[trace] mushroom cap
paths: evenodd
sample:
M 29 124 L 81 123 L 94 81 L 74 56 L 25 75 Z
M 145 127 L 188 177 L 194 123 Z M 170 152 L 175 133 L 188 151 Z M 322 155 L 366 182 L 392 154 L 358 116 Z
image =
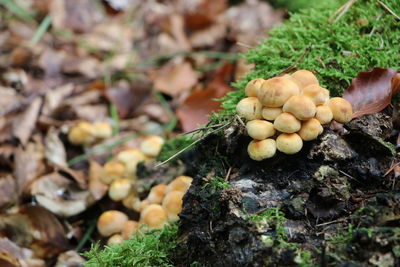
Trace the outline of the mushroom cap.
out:
M 258 97 L 262 105 L 269 107 L 282 107 L 287 100 L 291 97 L 300 93 L 298 86 L 292 81 L 286 78 L 280 77 L 275 77 L 265 81 L 261 86 L 258 92 Z
M 111 199 L 115 201 L 120 201 L 127 197 L 128 197 L 129 194 L 131 189 L 131 181 L 128 179 L 123 178 L 121 179 L 117 179 L 113 181 L 112 182 L 109 188 L 108 194 Z
M 326 104 L 329 99 L 329 90 L 325 89 L 326 88 L 321 87 L 317 84 L 312 84 L 308 85 L 302 89 L 302 94 L 308 97 L 313 101 L 315 105 Z
M 308 85 L 312 84 L 316 84 L 319 85 L 318 79 L 316 77 L 311 71 L 305 70 L 298 70 L 291 75 L 292 80 L 297 84 L 300 89 L 302 89 Z
M 93 124 L 93 129 L 94 127 L 93 133 L 94 131 L 94 137 L 100 139 L 104 139 L 108 138 L 112 136 L 112 129 L 111 125 L 105 122 L 98 122 Z
M 122 243 L 124 240 L 121 234 L 115 234 L 111 236 L 107 241 L 107 245 L 110 246 L 114 245 L 118 245 L 122 244 Z
M 192 178 L 188 176 L 178 176 L 172 181 L 168 184 L 166 189 L 165 190 L 165 194 L 166 194 L 172 191 L 180 191 L 184 193 L 188 190 L 192 182 L 193 178 Z
M 329 106 L 325 105 L 318 105 L 316 109 L 316 113 L 315 118 L 322 124 L 326 124 L 331 122 L 333 118 L 333 114 L 332 111 Z
M 293 133 L 299 131 L 301 127 L 301 122 L 293 115 L 289 113 L 285 112 L 283 112 L 275 119 L 274 124 L 275 129 L 281 132 L 288 133 Z
M 246 124 L 246 128 L 248 135 L 254 139 L 258 140 L 262 140 L 274 135 L 275 134 L 275 130 L 274 125 L 270 122 L 263 120 L 251 120 L 253 121 L 248 121 Z
M 131 236 L 132 234 L 136 232 L 139 227 L 139 223 L 137 221 L 129 220 L 125 222 L 122 227 L 121 233 L 124 240 L 128 240 Z
M 263 107 L 262 112 L 262 116 L 265 120 L 269 120 L 272 121 L 276 119 L 282 112 L 282 108 L 280 107 L 277 108 Z
M 257 97 L 257 95 L 258 91 L 262 84 L 265 80 L 261 78 L 257 78 L 248 82 L 245 88 L 245 90 L 246 96 L 251 97 Z
M 109 236 L 115 233 L 119 233 L 121 230 L 123 225 L 128 219 L 127 215 L 119 211 L 115 210 L 109 210 L 107 211 L 102 213 L 99 218 L 97 224 L 97 228 L 99 232 L 102 236 Z
M 298 133 L 301 138 L 305 141 L 308 141 L 316 139 L 323 131 L 323 128 L 318 120 L 314 118 L 311 119 L 303 122 L 300 130 Z
M 144 200 L 137 202 L 134 203 L 134 210 L 138 211 L 139 212 L 143 211 L 146 208 L 151 204 L 147 199 L 144 199 Z
M 351 121 L 353 113 L 352 106 L 346 99 L 339 97 L 335 97 L 330 99 L 328 105 L 332 111 L 334 120 L 340 123 L 346 123 L 350 121 Z
M 162 184 L 158 184 L 158 185 L 153 186 L 150 191 L 149 194 L 146 199 L 151 203 L 161 204 L 163 199 L 165 195 L 165 190 L 166 192 L 167 185 Z
M 123 206 L 129 209 L 134 209 L 134 206 L 137 201 L 140 202 L 140 200 L 137 194 L 133 193 L 131 189 L 131 191 L 126 198 L 125 196 L 125 198 L 122 201 Z
M 93 125 L 87 122 L 80 122 L 75 126 L 71 128 L 68 134 L 68 139 L 71 144 L 78 145 L 88 145 L 94 142 L 95 140 L 94 133 L 94 129 Z
M 306 120 L 310 119 L 314 117 L 316 112 L 316 106 L 313 101 L 309 98 L 303 95 L 295 95 L 297 96 L 293 96 L 284 104 L 283 108 L 283 112 L 288 112 L 294 115 L 297 119 L 302 120 Z
M 282 152 L 286 154 L 294 154 L 300 151 L 303 145 L 303 142 L 301 138 L 298 134 L 294 133 L 282 133 L 277 137 L 276 142 L 277 149 Z
M 178 214 L 181 212 L 182 208 L 182 201 L 184 194 L 183 192 L 179 191 L 170 191 L 165 197 L 162 202 L 162 206 L 165 210 L 167 212 L 168 220 L 172 221 L 174 222 L 179 220 Z
M 247 120 L 261 119 L 261 112 L 262 106 L 260 102 L 257 97 L 248 97 L 246 98 L 245 98 L 240 101 L 239 102 L 236 107 L 237 114 L 241 117 L 245 118 Z
M 123 177 L 125 172 L 125 168 L 124 164 L 121 163 L 116 161 L 108 161 L 103 167 L 103 174 L 101 177 L 101 179 L 104 183 L 109 184 L 114 180 L 118 179 Z
M 142 161 L 148 160 L 147 159 L 147 158 L 139 149 L 135 148 L 136 149 L 130 149 L 119 152 L 116 157 L 118 161 L 122 162 L 125 166 L 125 175 L 130 178 L 134 179 L 136 176 L 137 165 Z
M 251 141 L 248 146 L 247 150 L 250 158 L 256 161 L 260 161 L 274 156 L 276 152 L 276 144 L 275 140 L 271 139 L 266 139 L 261 141 L 255 140 Z
M 144 155 L 151 157 L 156 157 L 158 156 L 165 141 L 164 140 L 162 137 L 156 135 L 152 135 L 145 138 L 145 140 L 141 143 L 140 148 L 140 149 Z
M 141 211 L 140 221 L 145 224 L 151 229 L 159 229 L 163 227 L 167 222 L 167 214 L 163 207 L 161 205 L 157 204 L 151 204 Z

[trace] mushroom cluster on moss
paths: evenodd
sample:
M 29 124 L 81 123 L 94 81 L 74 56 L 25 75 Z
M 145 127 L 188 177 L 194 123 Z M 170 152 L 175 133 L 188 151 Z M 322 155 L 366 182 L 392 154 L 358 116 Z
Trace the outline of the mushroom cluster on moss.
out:
M 97 225 L 98 232 L 103 236 L 108 238 L 107 245 L 119 244 L 131 237 L 139 228 L 143 230 L 150 229 L 157 229 L 161 228 L 170 221 L 171 223 L 179 220 L 178 214 L 182 211 L 182 200 L 184 195 L 191 186 L 192 178 L 188 176 L 178 176 L 167 185 L 159 184 L 152 187 L 147 197 L 141 201 L 136 194 L 132 193 L 123 200 L 123 205 L 140 213 L 140 217 L 138 221 L 130 220 L 126 214 L 117 210 L 109 210 L 102 213 L 98 220 Z
M 246 129 L 249 136 L 254 139 L 248 146 L 248 153 L 251 159 L 258 161 L 273 157 L 277 150 L 286 154 L 294 154 L 299 152 L 303 146 L 303 141 L 310 141 L 316 139 L 323 131 L 322 125 L 327 124 L 334 120 L 340 123 L 348 123 L 352 118 L 353 113 L 351 104 L 343 98 L 339 97 L 330 98 L 328 90 L 320 86 L 317 78 L 311 71 L 305 70 L 299 70 L 290 75 L 286 74 L 280 77 L 276 77 L 266 80 L 259 78 L 254 79 L 249 82 L 245 89 L 247 97 L 243 99 L 237 104 L 236 108 L 237 114 L 247 120 Z

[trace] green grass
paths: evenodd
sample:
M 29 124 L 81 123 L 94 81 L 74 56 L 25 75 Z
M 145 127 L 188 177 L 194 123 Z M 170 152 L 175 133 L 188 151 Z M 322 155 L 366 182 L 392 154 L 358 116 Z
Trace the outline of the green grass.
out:
M 250 63 L 255 64 L 255 69 L 233 85 L 239 89 L 243 89 L 249 80 L 259 77 L 268 78 L 276 76 L 289 68 L 313 70 L 323 86 L 328 88 L 333 96 L 338 96 L 350 85 L 352 80 L 359 72 L 368 70 L 374 67 L 387 67 L 400 69 L 400 54 L 397 49 L 400 45 L 400 33 L 399 20 L 385 9 L 375 0 L 358 0 L 336 23 L 330 23 L 329 19 L 335 11 L 339 9 L 346 1 L 342 0 L 326 0 L 322 1 L 314 1 L 314 8 L 303 9 L 297 13 L 293 14 L 288 21 L 281 26 L 273 29 L 269 32 L 270 38 L 266 39 L 262 44 L 252 49 L 243 56 Z M 237 90 L 232 92 L 222 99 L 223 110 L 215 114 L 210 118 L 211 124 L 218 124 L 232 119 L 235 114 L 236 103 L 245 96 L 243 90 Z M 400 7 L 397 0 L 385 0 L 383 1 L 395 14 L 400 14 Z M 363 26 L 358 23 L 359 19 L 368 21 L 368 25 Z
M 83 264 L 87 267 L 110 267 L 115 266 L 124 267 L 133 266 L 137 267 L 158 266 L 174 266 L 170 259 L 175 250 L 178 245 L 178 226 L 175 224 L 165 226 L 162 230 L 153 230 L 143 233 L 139 233 L 129 240 L 120 245 L 106 246 L 102 251 L 99 244 L 93 245 L 90 251 L 82 254 L 89 259 L 89 260 Z

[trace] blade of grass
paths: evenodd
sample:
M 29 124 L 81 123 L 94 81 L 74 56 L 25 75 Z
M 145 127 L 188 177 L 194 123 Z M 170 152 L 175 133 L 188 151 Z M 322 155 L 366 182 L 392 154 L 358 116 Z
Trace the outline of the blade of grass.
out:
M 49 15 L 47 15 L 42 21 L 37 30 L 32 38 L 29 43 L 30 46 L 33 46 L 37 44 L 48 29 L 50 27 L 51 23 L 51 16 Z
M 141 134 L 132 134 L 132 135 L 122 138 L 119 140 L 113 143 L 99 147 L 88 152 L 73 158 L 67 162 L 68 166 L 71 166 L 79 162 L 84 160 L 93 155 L 101 153 L 107 151 L 111 150 L 111 149 L 127 142 L 135 138 Z
M 0 0 L 0 5 L 2 5 L 10 12 L 14 14 L 19 18 L 29 23 L 35 24 L 35 21 L 32 15 L 26 10 L 22 8 L 18 5 L 12 0 Z
M 114 104 L 110 104 L 110 111 L 111 117 L 113 122 L 112 127 L 113 136 L 115 136 L 119 135 L 120 131 L 120 127 L 119 116 L 116 106 Z
M 171 131 L 170 132 L 174 130 L 177 124 L 178 120 L 175 114 L 166 100 L 163 95 L 159 92 L 155 92 L 155 95 L 158 100 L 162 106 L 163 107 L 165 108 L 168 115 L 171 119 L 164 127 L 167 131 Z
M 94 231 L 96 227 L 96 222 L 97 220 L 95 219 L 90 222 L 90 226 L 89 227 L 84 234 L 82 238 L 78 244 L 75 250 L 79 252 L 89 240 Z

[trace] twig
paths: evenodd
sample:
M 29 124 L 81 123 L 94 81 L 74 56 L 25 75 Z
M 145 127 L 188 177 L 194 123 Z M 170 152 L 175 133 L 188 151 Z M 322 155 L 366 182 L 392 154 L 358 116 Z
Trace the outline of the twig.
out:
M 319 224 L 316 225 L 316 227 L 324 226 L 327 225 L 340 222 L 343 222 L 347 219 L 343 218 L 339 218 L 339 219 L 328 222 L 323 223 Z
M 331 23 L 336 23 L 348 10 L 356 1 L 357 0 L 350 0 L 347 2 L 336 11 L 335 11 L 329 19 L 328 22 Z
M 386 5 L 382 2 L 380 0 L 376 0 L 381 6 L 394 16 L 399 20 L 400 20 L 400 17 L 392 10 Z
M 184 152 L 191 147 L 200 142 L 210 135 L 224 128 L 232 123 L 232 121 L 230 121 L 222 126 L 208 133 L 202 137 L 190 144 L 173 155 L 164 161 L 160 163 L 155 166 L 156 168 L 166 163 L 175 158 Z
M 370 33 L 369 32 L 369 36 L 372 36 L 374 33 L 376 29 L 375 25 L 374 25 Z M 383 13 L 379 14 L 376 18 L 376 21 L 379 21 L 383 15 Z
M 229 167 L 229 168 L 226 175 L 224 180 L 227 181 L 229 180 L 229 177 L 231 173 L 232 167 Z
M 278 74 L 279 75 L 281 75 L 290 72 L 301 62 L 311 49 L 311 44 L 309 44 L 305 49 L 304 51 L 296 61 L 291 65 Z
M 386 177 L 389 173 L 393 171 L 396 166 L 400 165 L 400 162 L 397 162 L 397 163 L 391 166 L 388 170 L 383 176 L 384 177 Z
M 209 129 L 216 128 L 225 124 L 214 124 L 216 125 L 207 126 L 200 128 L 195 129 L 184 133 L 182 133 L 182 135 L 186 135 L 200 131 L 201 131 Z

